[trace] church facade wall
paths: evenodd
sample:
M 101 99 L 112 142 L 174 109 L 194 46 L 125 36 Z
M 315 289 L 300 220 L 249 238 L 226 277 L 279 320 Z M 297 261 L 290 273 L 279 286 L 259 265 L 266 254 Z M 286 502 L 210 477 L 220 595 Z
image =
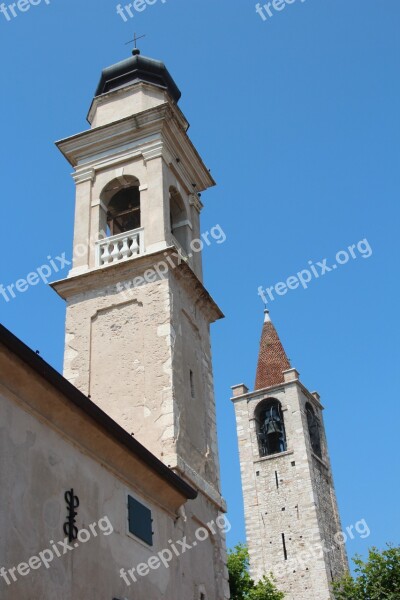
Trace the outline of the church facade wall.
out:
M 9 586 L 5 577 L 0 577 L 0 596 L 6 600 L 25 600 L 29 598 L 56 598 L 60 600 L 110 598 L 143 598 L 147 600 L 201 598 L 202 592 L 207 600 L 225 599 L 220 573 L 214 563 L 221 555 L 220 539 L 228 528 L 228 522 L 205 496 L 185 504 L 164 484 L 150 483 L 154 477 L 151 471 L 130 470 L 129 479 L 107 464 L 108 441 L 99 439 L 99 433 L 82 423 L 82 415 L 70 408 L 65 413 L 66 429 L 62 432 L 47 421 L 42 410 L 44 405 L 55 413 L 63 410 L 59 398 L 36 381 L 35 376 L 14 372 L 9 360 L 0 369 L 3 383 L 0 388 L 0 450 L 2 458 L 0 465 L 0 504 L 8 509 L 0 512 L 0 567 L 4 567 Z M 128 495 L 152 511 L 154 537 L 152 547 L 129 533 Z M 64 547 L 58 542 L 65 542 L 64 524 L 68 513 L 65 493 L 71 490 L 79 499 L 76 518 L 77 531 L 86 530 L 90 535 L 72 542 L 70 550 L 63 555 Z M 55 555 L 49 562 L 27 572 L 30 560 L 48 549 Z M 92 435 L 105 450 L 99 461 L 87 449 L 92 447 Z M 144 567 L 151 561 L 154 566 L 160 553 L 166 562 L 153 569 Z M 68 437 L 68 426 L 75 426 L 74 440 Z M 44 402 L 38 413 L 34 407 L 36 402 Z M 13 381 L 7 385 L 6 370 Z M 214 574 L 205 581 L 204 573 Z M 136 581 L 128 574 L 132 568 Z M 58 547 L 61 557 L 57 556 L 54 547 Z M 122 452 L 120 460 L 128 463 Z M 149 493 L 149 485 L 153 485 L 153 492 Z M 124 569 L 125 577 L 121 576 L 120 569 Z

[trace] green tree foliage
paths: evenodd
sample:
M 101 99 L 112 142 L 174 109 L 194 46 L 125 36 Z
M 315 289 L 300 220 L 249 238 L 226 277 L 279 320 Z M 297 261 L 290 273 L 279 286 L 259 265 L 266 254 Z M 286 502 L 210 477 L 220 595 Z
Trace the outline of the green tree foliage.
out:
M 284 594 L 277 590 L 272 580 L 266 577 L 256 584 L 251 578 L 248 571 L 249 565 L 249 556 L 247 547 L 242 544 L 238 544 L 233 550 L 229 552 L 228 559 L 229 580 L 231 592 L 231 600 L 283 600 Z
M 333 592 L 336 600 L 400 600 L 400 547 L 396 547 L 388 546 L 387 549 L 381 552 L 374 547 L 369 550 L 368 560 L 365 562 L 357 555 L 353 560 L 356 566 L 354 578 L 349 573 L 333 584 Z

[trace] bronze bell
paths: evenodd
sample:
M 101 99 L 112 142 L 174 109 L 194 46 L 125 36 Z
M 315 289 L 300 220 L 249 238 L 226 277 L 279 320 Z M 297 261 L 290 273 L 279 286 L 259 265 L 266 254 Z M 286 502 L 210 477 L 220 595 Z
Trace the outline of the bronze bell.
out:
M 267 425 L 266 430 L 266 435 L 269 436 L 273 436 L 280 435 L 281 431 L 279 425 L 276 421 L 272 420 L 270 420 Z

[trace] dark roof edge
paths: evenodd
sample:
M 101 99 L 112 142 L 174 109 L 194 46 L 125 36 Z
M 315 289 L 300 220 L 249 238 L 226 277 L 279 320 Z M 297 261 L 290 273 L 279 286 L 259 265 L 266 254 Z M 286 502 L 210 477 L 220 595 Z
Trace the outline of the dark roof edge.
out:
M 45 361 L 0 323 L 0 342 L 25 363 L 34 370 L 50 384 L 65 396 L 76 406 L 83 411 L 92 419 L 128 449 L 178 491 L 188 499 L 196 499 L 198 492 L 170 469 L 112 419 L 93 402 L 88 398 Z

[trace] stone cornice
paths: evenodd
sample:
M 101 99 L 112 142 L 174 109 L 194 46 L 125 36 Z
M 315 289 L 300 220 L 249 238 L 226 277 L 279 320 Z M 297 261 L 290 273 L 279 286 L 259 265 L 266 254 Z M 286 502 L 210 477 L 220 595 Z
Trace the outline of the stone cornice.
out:
M 322 404 L 319 399 L 317 399 L 299 380 L 299 385 L 301 388 L 304 394 L 306 395 L 310 402 L 312 404 L 317 408 L 321 410 L 324 410 L 324 406 Z
M 190 199 L 189 201 L 191 206 L 193 206 L 197 211 L 199 213 L 201 212 L 204 206 L 199 197 L 197 194 L 192 194 L 190 195 Z
M 260 396 L 260 400 L 267 395 L 270 396 L 276 393 L 283 391 L 288 387 L 294 385 L 298 385 L 299 387 L 313 405 L 319 409 L 324 411 L 324 407 L 318 399 L 304 386 L 298 378 L 294 380 L 285 382 L 278 385 L 272 386 L 258 390 L 248 392 L 248 393 L 232 397 L 231 400 L 234 403 L 245 400 L 248 402 Z
M 259 463 L 272 460 L 283 457 L 293 455 L 294 453 L 294 449 L 290 449 L 285 451 L 267 456 L 260 457 L 253 461 L 255 463 Z
M 197 489 L 203 493 L 221 512 L 226 513 L 227 511 L 227 507 L 225 499 L 221 496 L 220 492 L 210 483 L 197 473 L 179 456 L 176 456 L 176 466 L 171 466 L 172 470 L 189 483 L 189 485 L 193 485 Z
M 84 183 L 85 182 L 90 181 L 94 181 L 95 177 L 95 169 L 91 168 L 87 168 L 74 173 L 73 174 L 72 176 L 76 184 Z
M 185 127 L 186 122 L 178 108 L 172 104 L 166 103 L 158 106 L 103 126 L 89 130 L 59 141 L 56 144 L 65 157 L 76 170 L 76 177 L 80 177 L 80 170 L 87 172 L 91 169 L 98 171 L 112 164 L 120 163 L 133 158 L 141 156 L 147 161 L 162 155 L 167 164 L 174 164 L 190 191 L 196 190 L 200 192 L 216 184 L 197 151 L 187 135 Z
M 68 300 L 85 292 L 99 289 L 99 280 L 101 280 L 101 288 L 116 286 L 120 283 L 128 280 L 132 280 L 161 261 L 165 262 L 167 254 L 174 258 L 177 254 L 177 249 L 174 245 L 159 251 L 141 255 L 133 259 L 111 265 L 93 269 L 86 272 L 49 284 L 63 300 Z M 210 323 L 225 317 L 222 312 L 202 283 L 187 263 L 184 261 L 169 271 L 182 280 L 186 288 L 191 291 L 196 290 L 198 297 L 197 304 L 207 315 Z
M 173 272 L 176 277 L 180 278 L 187 291 L 191 293 L 195 290 L 199 294 L 196 303 L 202 310 L 207 312 L 210 323 L 223 318 L 224 318 L 224 315 L 202 283 L 193 272 L 191 268 L 186 262 L 182 262 Z

